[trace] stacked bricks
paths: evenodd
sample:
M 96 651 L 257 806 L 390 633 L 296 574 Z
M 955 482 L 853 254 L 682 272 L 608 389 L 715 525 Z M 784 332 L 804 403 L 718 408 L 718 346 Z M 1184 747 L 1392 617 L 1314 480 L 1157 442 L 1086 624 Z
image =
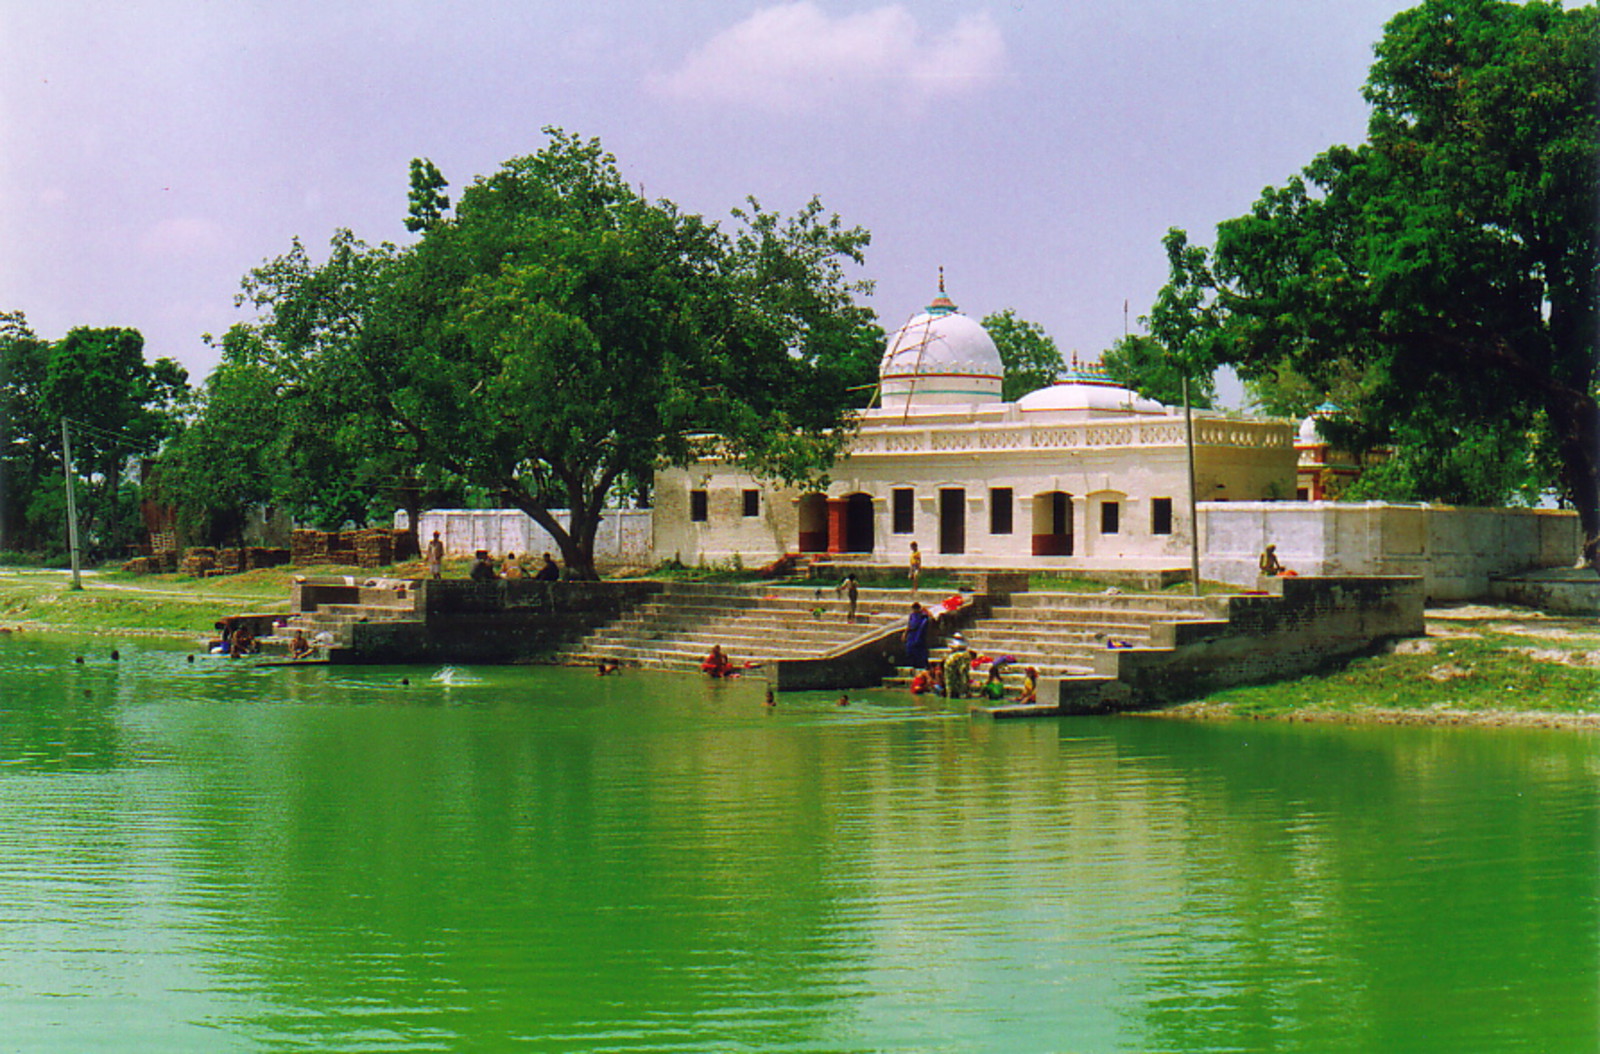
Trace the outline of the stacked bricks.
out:
M 141 574 L 172 573 L 179 569 L 179 554 L 172 550 L 162 550 L 147 556 L 134 557 L 122 565 L 122 570 L 132 573 Z
M 317 531 L 301 529 L 292 531 L 291 540 L 291 562 L 297 565 L 326 562 L 329 557 L 328 533 Z
M 179 564 L 179 569 L 183 574 L 195 576 L 202 576 L 216 567 L 217 550 L 210 547 L 193 547 L 186 550 Z
M 235 573 L 280 565 L 289 562 L 289 550 L 263 547 L 246 547 L 241 549 L 224 549 L 218 551 L 215 565 L 218 570 L 230 573 Z
M 324 532 L 309 530 L 295 530 L 291 538 L 291 562 L 297 565 L 323 563 L 371 568 L 392 564 L 408 548 L 415 550 L 415 541 L 408 533 L 379 528 L 345 532 Z
M 354 532 L 350 532 L 354 545 L 356 564 L 363 568 L 373 568 L 393 563 L 394 540 L 394 531 L 382 529 L 369 529 Z

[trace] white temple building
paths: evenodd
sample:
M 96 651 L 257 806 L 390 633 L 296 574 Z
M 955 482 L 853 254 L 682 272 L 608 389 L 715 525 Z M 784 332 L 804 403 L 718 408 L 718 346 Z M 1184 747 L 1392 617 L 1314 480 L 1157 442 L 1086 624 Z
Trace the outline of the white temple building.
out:
M 1074 365 L 1056 383 L 1008 403 L 1001 401 L 1003 369 L 996 346 L 979 323 L 958 311 L 942 290 L 932 304 L 890 336 L 881 364 L 878 405 L 860 412 L 859 428 L 823 490 L 801 491 L 767 485 L 725 463 L 708 461 L 656 473 L 653 529 L 655 558 L 694 564 L 738 560 L 750 567 L 789 553 L 828 553 L 854 561 L 905 565 L 912 541 L 918 543 L 926 566 L 980 566 L 1052 569 L 1187 567 L 1191 533 L 1184 414 L 1117 385 L 1095 365 Z M 1296 496 L 1296 427 L 1289 421 L 1229 417 L 1209 410 L 1193 415 L 1196 498 L 1200 501 L 1279 501 Z

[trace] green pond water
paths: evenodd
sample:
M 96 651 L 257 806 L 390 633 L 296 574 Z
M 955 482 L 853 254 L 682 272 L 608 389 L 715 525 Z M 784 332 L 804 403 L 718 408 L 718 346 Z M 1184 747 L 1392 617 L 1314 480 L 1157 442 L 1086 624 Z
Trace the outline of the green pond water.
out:
M 0 1051 L 1593 1051 L 1600 1047 L 1600 736 L 1562 731 L 1193 724 L 1137 718 L 992 723 L 892 692 L 787 696 L 767 711 L 758 681 L 530 668 L 256 668 L 148 642 L 0 636 Z

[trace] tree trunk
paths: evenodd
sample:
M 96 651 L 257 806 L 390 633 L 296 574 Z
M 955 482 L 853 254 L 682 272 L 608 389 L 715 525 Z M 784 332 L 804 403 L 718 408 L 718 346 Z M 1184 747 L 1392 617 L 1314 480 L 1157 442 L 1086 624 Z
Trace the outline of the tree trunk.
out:
M 579 530 L 580 518 L 577 510 L 573 510 L 573 531 L 564 528 L 543 505 L 535 500 L 521 487 L 514 484 L 506 484 L 501 486 L 501 495 L 507 502 L 526 513 L 553 538 L 561 554 L 561 561 L 565 569 L 565 577 L 576 580 L 596 580 L 598 575 L 595 569 L 592 555 L 593 529 L 589 530 L 589 547 L 586 553 L 574 536 Z
M 1566 389 L 1560 396 L 1544 400 L 1552 431 L 1556 435 L 1561 477 L 1578 512 L 1583 537 L 1581 553 L 1583 562 L 1600 574 L 1600 403 L 1585 392 Z

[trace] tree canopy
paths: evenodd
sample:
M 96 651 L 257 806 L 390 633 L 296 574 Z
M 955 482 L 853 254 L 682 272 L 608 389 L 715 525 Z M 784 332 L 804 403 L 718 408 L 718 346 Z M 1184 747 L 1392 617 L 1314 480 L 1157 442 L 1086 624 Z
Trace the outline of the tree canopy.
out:
M 1140 334 L 1130 334 L 1118 340 L 1102 354 L 1101 363 L 1109 377 L 1141 395 L 1169 406 L 1182 406 L 1184 400 L 1182 367 L 1154 337 Z M 1213 406 L 1215 395 L 1215 381 L 1213 371 L 1203 370 L 1189 378 L 1189 404 L 1195 408 L 1208 409 Z
M 1065 366 L 1058 347 L 1041 325 L 1021 318 L 1010 308 L 983 317 L 981 324 L 995 343 L 1005 370 L 1001 399 L 1010 402 L 1028 393 L 1053 384 Z
M 65 549 L 65 521 L 61 421 L 71 422 L 75 484 L 82 496 L 79 513 L 87 546 L 114 551 L 130 542 L 138 527 L 136 498 L 125 485 L 130 459 L 152 454 L 173 430 L 188 392 L 186 371 L 171 358 L 145 362 L 143 337 L 134 329 L 77 327 L 53 342 L 36 337 L 20 312 L 0 313 L 0 525 L 4 548 L 36 551 Z
M 428 161 L 412 164 L 410 226 L 421 238 L 408 249 L 366 246 L 340 231 L 327 264 L 313 266 L 300 246 L 248 276 L 245 296 L 264 313 L 248 339 L 310 421 L 346 429 L 352 442 L 396 452 L 395 474 L 420 468 L 451 475 L 528 514 L 555 538 L 571 574 L 593 576 L 593 538 L 607 498 L 622 481 L 645 488 L 655 467 L 713 455 L 738 462 L 759 476 L 796 483 L 825 473 L 851 429 L 850 390 L 874 378 L 881 332 L 853 296 L 863 288 L 846 277 L 846 265 L 860 263 L 869 235 L 826 213 L 816 200 L 786 218 L 749 201 L 726 228 L 634 191 L 600 143 L 547 128 L 548 144 L 466 187 L 452 215 L 443 177 Z M 553 513 L 571 510 L 565 525 Z
M 1248 383 L 1301 378 L 1307 402 L 1341 390 L 1345 415 L 1370 442 L 1393 442 L 1399 458 L 1388 480 L 1416 498 L 1499 503 L 1536 487 L 1541 470 L 1580 513 L 1591 563 L 1600 544 L 1600 406 L 1597 402 L 1600 302 L 1600 124 L 1594 98 L 1600 50 L 1600 9 L 1492 0 L 1429 0 L 1388 23 L 1364 92 L 1372 109 L 1365 143 L 1332 147 L 1281 187 L 1266 189 L 1249 214 L 1220 224 L 1210 254 L 1174 230 L 1166 240 L 1173 276 L 1152 313 L 1157 337 L 1197 359 L 1234 363 Z

